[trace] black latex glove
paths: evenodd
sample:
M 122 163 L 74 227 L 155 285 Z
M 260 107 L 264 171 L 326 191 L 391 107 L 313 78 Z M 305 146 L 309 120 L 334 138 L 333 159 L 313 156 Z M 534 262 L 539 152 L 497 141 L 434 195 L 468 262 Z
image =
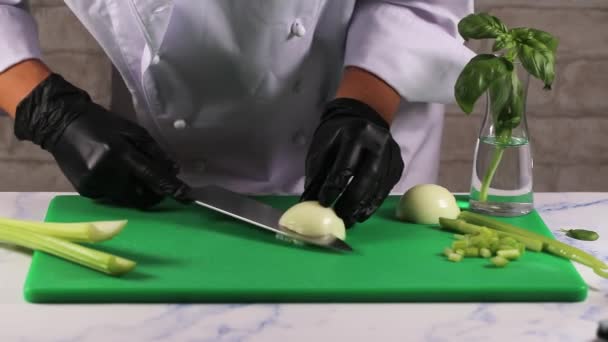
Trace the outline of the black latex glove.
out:
M 337 215 L 343 219 L 347 228 L 366 220 L 375 212 L 401 177 L 404 166 L 399 147 L 390 134 L 389 126 L 383 118 L 368 105 L 354 99 L 342 98 L 331 101 L 326 107 L 315 133 L 306 158 L 306 174 L 305 189 L 300 200 L 318 200 L 320 204 L 327 207 L 332 205 Z
M 40 84 L 18 105 L 15 120 L 15 135 L 21 140 L 29 140 L 51 153 L 65 175 L 79 193 L 83 196 L 117 205 L 144 209 L 159 203 L 166 195 L 183 201 L 188 187 L 177 178 L 178 166 L 161 149 L 145 129 L 126 119 L 106 110 L 93 102 L 87 93 L 71 84 L 56 74 L 52 74 Z

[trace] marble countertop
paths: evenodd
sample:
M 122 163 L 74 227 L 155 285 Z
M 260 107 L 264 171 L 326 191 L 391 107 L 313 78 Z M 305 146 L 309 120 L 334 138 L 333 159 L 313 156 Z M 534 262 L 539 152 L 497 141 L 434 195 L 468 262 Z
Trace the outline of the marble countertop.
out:
M 403 304 L 301 304 L 255 305 L 143 304 L 65 305 L 31 304 L 23 301 L 22 288 L 30 262 L 31 252 L 0 245 L 0 342 L 24 341 L 214 341 L 369 341 L 374 339 L 389 341 L 594 341 L 598 322 L 608 318 L 608 280 L 601 279 L 585 268 L 576 266 L 590 287 L 587 301 L 576 303 L 529 303 Z M 535 196 L 536 206 L 544 220 L 555 231 L 564 226 L 593 227 L 602 237 L 594 243 L 575 241 L 556 233 L 559 239 L 583 248 L 608 262 L 608 193 L 540 193 Z M 42 220 L 49 201 L 57 193 L 0 193 L 0 217 Z

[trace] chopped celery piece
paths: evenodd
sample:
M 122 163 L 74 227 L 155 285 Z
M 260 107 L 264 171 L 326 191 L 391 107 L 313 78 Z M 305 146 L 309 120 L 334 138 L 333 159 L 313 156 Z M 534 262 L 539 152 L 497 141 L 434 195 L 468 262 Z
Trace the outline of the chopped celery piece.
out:
M 481 235 L 489 238 L 490 237 L 498 236 L 497 232 L 487 227 L 484 227 L 482 226 L 479 231 L 480 236 Z
M 478 257 L 479 255 L 479 249 L 476 247 L 467 247 L 465 250 L 465 257 Z
M 450 253 L 452 254 L 448 255 L 448 260 L 455 262 L 460 262 L 462 260 L 463 256 L 461 254 L 455 253 Z
M 466 255 L 465 254 L 465 253 L 464 249 L 457 249 L 454 251 L 456 254 L 460 254 L 462 256 Z
M 118 256 L 99 251 L 79 245 L 75 243 L 48 235 L 39 234 L 27 229 L 21 229 L 8 225 L 0 227 L 0 241 L 18 245 L 29 249 L 42 251 L 82 265 L 98 271 L 113 275 L 121 275 L 130 271 L 136 266 L 135 262 Z
M 450 254 L 454 253 L 453 249 L 452 249 L 448 247 L 447 246 L 444 250 L 444 254 L 445 256 L 449 256 Z
M 505 245 L 516 246 L 517 242 L 513 237 L 509 236 L 505 236 L 501 238 L 500 239 L 501 244 Z
M 514 246 L 510 245 L 503 244 L 499 244 L 497 251 L 498 250 L 510 250 L 515 248 Z
M 515 260 L 519 258 L 520 257 L 520 253 L 519 250 L 515 249 L 508 249 L 504 250 L 499 250 L 496 255 L 510 260 Z
M 452 243 L 452 248 L 455 249 L 464 249 L 469 246 L 469 242 L 466 240 L 457 240 Z
M 490 259 L 490 261 L 497 267 L 502 267 L 506 266 L 509 262 L 506 258 L 499 256 L 497 256 Z
M 537 252 L 542 251 L 542 247 L 543 245 L 541 241 L 522 236 L 520 235 L 503 232 L 499 232 L 499 236 L 507 236 L 511 237 L 517 241 L 523 243 L 526 248 Z
M 461 212 L 459 218 L 473 224 L 483 225 L 500 231 L 523 236 L 530 239 L 540 241 L 542 250 L 549 252 L 556 255 L 582 264 L 588 266 L 593 269 L 608 269 L 608 265 L 602 261 L 596 258 L 592 255 L 584 251 L 556 240 L 530 231 L 522 228 L 495 220 L 480 214 L 469 212 Z M 519 240 L 532 250 L 524 240 Z
M 499 242 L 495 241 L 497 242 L 494 242 L 490 243 L 489 249 L 494 253 L 498 251 L 499 249 Z
M 523 255 L 525 254 L 526 248 L 525 244 L 518 242 L 517 245 L 518 251 L 519 249 L 520 255 L 524 256 Z
M 492 256 L 492 252 L 489 249 L 485 248 L 481 248 L 480 251 L 480 256 L 484 258 L 490 258 Z
M 471 245 L 477 247 L 488 247 L 490 244 L 490 239 L 486 237 L 479 235 L 478 235 L 471 237 L 469 240 Z
M 127 224 L 127 220 L 105 221 L 77 222 L 71 223 L 45 222 L 0 218 L 0 226 L 8 226 L 19 229 L 41 234 L 55 237 L 74 242 L 98 242 L 108 240 L 120 233 Z

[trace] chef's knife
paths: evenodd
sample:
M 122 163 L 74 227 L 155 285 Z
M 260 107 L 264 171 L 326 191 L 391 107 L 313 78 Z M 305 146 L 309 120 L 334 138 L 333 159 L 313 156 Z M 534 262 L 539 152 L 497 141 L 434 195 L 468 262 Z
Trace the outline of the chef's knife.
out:
M 191 189 L 188 194 L 189 198 L 199 205 L 246 222 L 297 241 L 339 251 L 352 251 L 352 248 L 342 240 L 330 234 L 317 237 L 306 236 L 295 232 L 279 225 L 279 220 L 283 213 L 282 211 L 248 197 L 218 186 L 211 185 Z

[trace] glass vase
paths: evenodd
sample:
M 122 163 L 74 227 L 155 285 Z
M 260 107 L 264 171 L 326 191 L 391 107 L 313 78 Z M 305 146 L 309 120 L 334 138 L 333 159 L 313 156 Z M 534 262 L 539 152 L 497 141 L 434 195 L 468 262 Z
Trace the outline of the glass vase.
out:
M 521 86 L 520 95 L 521 101 L 518 108 L 521 114 L 518 124 L 504 125 L 504 114 L 501 119 L 500 111 L 493 104 L 490 91 L 486 92 L 486 107 L 475 148 L 470 193 L 470 209 L 476 212 L 496 216 L 518 216 L 527 214 L 534 209 L 533 194 L 533 161 L 526 117 L 526 105 L 529 79 L 529 75 L 520 64 L 515 64 L 515 73 Z

